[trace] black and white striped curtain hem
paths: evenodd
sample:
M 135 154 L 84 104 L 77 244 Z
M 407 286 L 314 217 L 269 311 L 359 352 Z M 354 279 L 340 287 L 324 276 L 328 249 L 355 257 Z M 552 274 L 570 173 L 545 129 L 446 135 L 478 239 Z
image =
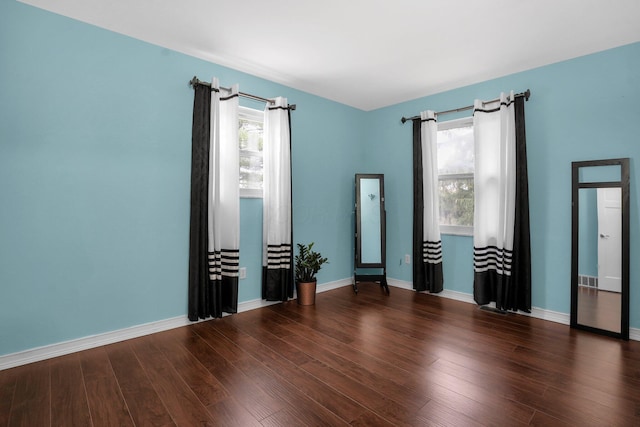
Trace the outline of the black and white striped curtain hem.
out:
M 283 243 L 278 245 L 268 245 L 267 252 L 267 269 L 291 269 L 291 260 L 292 248 L 291 244 Z
M 430 241 L 423 241 L 423 263 L 437 264 L 442 262 L 442 254 L 441 241 L 434 242 Z
M 223 250 L 211 252 L 208 253 L 208 268 L 210 280 L 221 280 L 223 276 L 228 277 L 239 277 L 239 250 L 227 250 L 223 249 Z
M 499 274 L 510 276 L 511 274 L 512 261 L 513 251 L 507 249 L 494 246 L 488 246 L 484 247 L 474 247 L 474 268 L 476 273 L 480 273 L 488 271 L 495 271 Z

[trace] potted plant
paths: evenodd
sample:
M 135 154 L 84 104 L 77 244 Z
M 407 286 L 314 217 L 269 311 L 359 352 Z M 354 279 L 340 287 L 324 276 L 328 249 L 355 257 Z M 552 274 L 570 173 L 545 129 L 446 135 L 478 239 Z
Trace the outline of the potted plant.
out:
M 323 264 L 328 263 L 328 259 L 322 257 L 320 253 L 313 251 L 313 242 L 307 245 L 297 244 L 299 253 L 295 257 L 295 277 L 297 293 L 297 302 L 301 305 L 313 305 L 315 302 L 316 287 L 317 283 L 316 276 Z

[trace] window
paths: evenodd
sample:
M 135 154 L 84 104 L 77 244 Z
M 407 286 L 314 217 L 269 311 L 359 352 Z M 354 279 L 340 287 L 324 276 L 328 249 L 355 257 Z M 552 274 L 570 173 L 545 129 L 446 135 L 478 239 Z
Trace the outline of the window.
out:
M 264 112 L 246 107 L 239 107 L 239 157 L 240 179 L 240 196 L 246 198 L 261 198 L 263 195 L 263 134 Z
M 447 234 L 473 235 L 474 199 L 474 154 L 473 117 L 438 123 L 437 145 L 439 185 L 440 222 L 441 232 Z

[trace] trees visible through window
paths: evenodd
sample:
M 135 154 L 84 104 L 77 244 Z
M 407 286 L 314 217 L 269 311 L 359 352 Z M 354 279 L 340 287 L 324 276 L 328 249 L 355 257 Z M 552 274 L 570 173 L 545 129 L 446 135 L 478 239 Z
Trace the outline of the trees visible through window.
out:
M 472 235 L 473 231 L 474 201 L 474 149 L 473 126 L 472 117 L 456 120 L 439 123 L 437 139 L 439 187 L 440 221 L 441 233 Z
M 239 157 L 240 179 L 240 193 L 241 197 L 262 197 L 263 193 L 263 135 L 264 113 L 265 112 L 245 107 L 240 107 L 239 112 Z

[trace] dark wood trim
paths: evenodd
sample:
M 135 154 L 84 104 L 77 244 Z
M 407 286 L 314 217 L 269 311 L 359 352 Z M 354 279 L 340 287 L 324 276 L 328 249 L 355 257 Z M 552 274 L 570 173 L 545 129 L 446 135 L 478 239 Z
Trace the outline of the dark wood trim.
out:
M 355 268 L 386 268 L 386 213 L 385 204 L 384 181 L 384 174 L 356 174 L 355 178 L 356 206 L 356 247 Z M 380 225 L 381 239 L 380 243 L 381 255 L 381 262 L 377 263 L 365 263 L 360 260 L 362 260 L 361 233 L 361 222 L 359 206 L 360 195 L 360 179 L 378 179 L 380 184 Z
M 621 326 L 623 339 L 629 340 L 629 328 L 630 276 L 630 185 L 630 181 L 629 158 L 620 159 L 621 163 L 622 199 L 622 237 L 623 235 L 622 246 L 622 313 Z
M 629 339 L 629 280 L 630 246 L 629 241 L 630 223 L 629 219 L 630 205 L 630 181 L 629 162 L 628 158 L 580 161 L 572 162 L 572 231 L 571 286 L 571 306 L 570 325 L 574 328 L 627 340 Z M 579 226 L 579 189 L 584 188 L 610 188 L 613 187 L 621 187 L 622 239 L 622 287 L 620 333 L 578 323 L 578 294 Z M 581 167 L 600 167 L 602 166 L 620 166 L 620 181 L 581 182 L 579 176 Z

